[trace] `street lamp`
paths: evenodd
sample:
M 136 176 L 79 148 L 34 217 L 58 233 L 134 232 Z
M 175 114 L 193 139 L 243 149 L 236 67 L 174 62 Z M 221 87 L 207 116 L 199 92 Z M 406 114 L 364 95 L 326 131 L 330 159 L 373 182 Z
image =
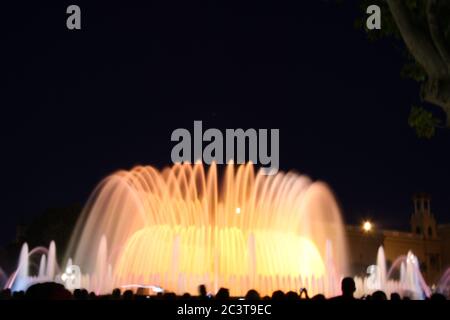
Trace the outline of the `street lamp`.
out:
M 368 233 L 368 232 L 372 231 L 373 227 L 372 223 L 369 221 L 365 221 L 362 226 L 362 227 L 364 231 L 364 232 Z

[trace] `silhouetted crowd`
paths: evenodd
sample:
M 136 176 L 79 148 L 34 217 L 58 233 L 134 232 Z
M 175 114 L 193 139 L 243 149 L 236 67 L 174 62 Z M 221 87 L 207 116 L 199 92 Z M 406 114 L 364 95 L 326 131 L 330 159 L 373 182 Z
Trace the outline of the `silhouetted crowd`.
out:
M 127 290 L 123 292 L 119 289 L 114 289 L 110 295 L 97 295 L 84 289 L 77 289 L 72 292 L 66 289 L 63 285 L 51 282 L 41 283 L 30 286 L 26 292 L 22 291 L 11 292 L 8 288 L 0 292 L 0 300 L 105 300 L 199 300 L 205 300 L 209 299 L 222 301 L 227 300 L 240 299 L 237 297 L 231 297 L 228 289 L 224 288 L 219 289 L 215 296 L 208 295 L 206 287 L 200 284 L 197 296 L 186 293 L 180 296 L 169 292 L 162 293 L 162 292 L 150 296 L 138 291 L 135 293 L 131 290 Z M 407 297 L 402 297 L 397 293 L 392 293 L 388 299 L 387 295 L 382 291 L 376 291 L 370 295 L 365 296 L 361 299 L 354 298 L 354 293 L 356 290 L 355 281 L 349 277 L 343 279 L 341 285 L 342 295 L 327 299 L 320 293 L 310 298 L 306 289 L 301 289 L 299 293 L 292 291 L 285 293 L 279 290 L 274 292 L 271 296 L 262 296 L 255 290 L 249 290 L 243 299 L 251 301 L 267 300 L 274 301 L 298 301 L 302 300 L 321 301 L 341 301 L 364 300 L 377 301 L 390 300 L 394 301 L 407 300 L 411 300 Z M 437 301 L 443 301 L 447 298 L 441 294 L 435 293 L 426 300 Z

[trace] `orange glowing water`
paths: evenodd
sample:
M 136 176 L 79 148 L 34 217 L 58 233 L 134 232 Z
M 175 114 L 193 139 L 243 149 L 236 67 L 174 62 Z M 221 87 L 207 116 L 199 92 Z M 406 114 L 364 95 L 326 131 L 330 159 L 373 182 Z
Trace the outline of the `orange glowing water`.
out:
M 198 284 L 206 284 L 211 291 L 226 286 L 232 295 L 241 295 L 250 289 L 256 289 L 262 294 L 269 294 L 276 290 L 297 290 L 301 287 L 308 287 L 311 292 L 321 292 L 329 295 L 338 294 L 340 276 L 346 273 L 346 250 L 344 230 L 339 209 L 331 192 L 325 184 L 291 172 L 267 176 L 260 172 L 256 173 L 252 164 L 238 166 L 228 164 L 220 187 L 216 164 L 211 165 L 206 173 L 203 165 L 177 164 L 160 172 L 152 167 L 136 167 L 130 171 L 120 171 L 108 177 L 96 188 L 87 205 L 77 226 L 67 253 L 85 274 L 82 285 L 98 292 L 106 292 L 117 286 L 132 284 L 152 284 L 180 294 L 185 292 L 196 293 Z

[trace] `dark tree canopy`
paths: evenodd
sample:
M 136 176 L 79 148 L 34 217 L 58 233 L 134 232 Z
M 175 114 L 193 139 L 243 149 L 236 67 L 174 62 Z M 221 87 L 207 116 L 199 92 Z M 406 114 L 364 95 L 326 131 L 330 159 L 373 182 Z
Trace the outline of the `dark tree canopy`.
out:
M 374 0 L 372 1 L 364 1 L 363 5 L 364 11 L 371 3 L 380 6 L 382 13 L 382 25 L 381 30 L 368 32 L 369 39 L 374 40 L 389 37 L 401 40 L 405 45 L 405 63 L 401 72 L 403 76 L 413 79 L 421 84 L 421 97 L 424 101 L 440 107 L 446 114 L 446 126 L 450 127 L 450 50 L 449 46 L 450 40 L 450 1 L 428 0 Z M 434 134 L 435 128 L 439 126 L 439 122 L 430 111 L 423 108 L 413 107 L 409 119 L 409 124 L 416 129 L 419 136 L 424 137 L 430 137 Z M 358 27 L 365 27 L 365 17 L 357 22 Z

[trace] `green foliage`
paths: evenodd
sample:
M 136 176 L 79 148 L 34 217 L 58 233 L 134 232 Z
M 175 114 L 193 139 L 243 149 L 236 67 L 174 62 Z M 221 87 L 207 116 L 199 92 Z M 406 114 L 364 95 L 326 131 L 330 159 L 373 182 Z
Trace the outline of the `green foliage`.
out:
M 405 63 L 402 68 L 401 72 L 401 76 L 405 78 L 409 78 L 414 80 L 418 82 L 423 82 L 426 80 L 427 76 L 425 70 L 414 60 L 410 60 L 412 59 L 408 58 L 408 62 Z
M 427 72 L 415 59 L 408 50 L 402 39 L 402 36 L 390 11 L 387 1 L 383 0 L 363 0 L 361 4 L 361 9 L 363 13 L 359 19 L 355 23 L 356 27 L 366 31 L 369 41 L 376 41 L 387 38 L 394 39 L 394 43 L 400 45 L 401 52 L 405 58 L 405 61 L 401 71 L 401 75 L 406 78 L 412 79 L 419 83 L 424 83 L 427 79 Z M 416 130 L 417 135 L 422 138 L 430 138 L 434 135 L 439 123 L 438 119 L 434 117 L 432 113 L 420 107 L 414 107 L 411 110 L 408 121 L 409 125 Z M 427 13 L 427 0 L 402 0 L 406 6 L 410 17 L 415 27 L 429 34 L 429 27 Z M 437 22 L 444 37 L 445 43 L 450 44 L 450 1 L 439 1 L 437 12 Z M 367 30 L 366 25 L 366 21 L 367 17 L 366 12 L 367 7 L 373 4 L 378 5 L 381 9 L 381 30 Z
M 422 138 L 426 138 L 428 139 L 434 136 L 436 128 L 439 124 L 439 120 L 433 116 L 433 114 L 429 111 L 428 111 L 421 107 L 413 106 L 410 113 L 408 121 L 409 125 L 416 130 L 418 137 Z
M 355 26 L 366 31 L 369 40 L 374 41 L 386 38 L 391 38 L 402 41 L 402 37 L 388 6 L 387 2 L 383 0 L 364 0 L 361 4 L 361 9 L 365 13 L 366 8 L 370 5 L 374 4 L 380 6 L 382 14 L 381 30 L 367 30 L 365 22 L 367 18 L 367 14 L 362 14 L 360 18 L 355 22 Z M 402 42 L 401 49 L 406 58 L 404 66 L 401 71 L 401 76 L 412 79 L 418 82 L 424 82 L 427 76 L 425 70 L 418 64 Z M 426 32 L 428 32 L 428 22 L 426 14 L 426 0 L 404 0 L 414 24 Z M 440 22 L 440 27 L 443 31 L 444 36 L 448 43 L 450 43 L 450 23 L 447 22 L 450 20 L 450 1 L 442 1 L 439 5 L 438 19 Z

